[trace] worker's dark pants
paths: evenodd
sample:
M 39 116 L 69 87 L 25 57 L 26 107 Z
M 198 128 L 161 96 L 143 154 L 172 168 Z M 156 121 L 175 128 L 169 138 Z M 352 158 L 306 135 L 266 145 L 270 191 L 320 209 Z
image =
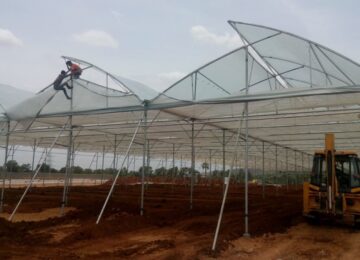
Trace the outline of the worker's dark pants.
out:
M 65 95 L 67 99 L 71 99 L 67 93 L 66 88 L 65 90 L 65 85 L 68 89 L 72 89 L 72 87 L 70 87 L 68 83 L 63 83 L 65 84 L 58 85 L 54 85 L 54 89 L 57 90 L 63 90 L 64 94 Z

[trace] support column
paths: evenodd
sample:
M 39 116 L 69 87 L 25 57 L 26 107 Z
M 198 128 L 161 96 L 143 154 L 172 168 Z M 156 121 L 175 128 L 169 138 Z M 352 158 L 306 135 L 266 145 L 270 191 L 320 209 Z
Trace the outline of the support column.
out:
M 275 181 L 274 181 L 276 186 L 275 187 L 276 195 L 278 195 L 278 186 L 276 182 L 279 180 L 278 175 L 278 147 L 279 146 L 275 145 L 275 178 L 274 176 Z
M 286 156 L 286 169 L 287 183 L 287 192 L 289 188 L 289 179 L 288 164 L 288 150 L 289 149 L 285 148 Z
M 2 177 L 2 186 L 0 204 L 0 212 L 3 212 L 4 197 L 5 185 L 5 180 L 7 172 L 7 168 L 8 154 L 9 141 L 10 135 L 10 121 L 7 121 L 6 139 L 5 150 L 4 161 Z
M 144 134 L 143 151 L 143 162 L 142 166 L 141 185 L 141 196 L 140 211 L 140 215 L 143 216 L 144 212 L 144 190 L 145 172 L 145 168 L 147 164 L 146 162 L 147 148 L 147 110 L 145 106 L 144 114 L 143 129 Z M 146 106 L 146 104 L 144 105 Z
M 8 172 L 9 174 L 9 186 L 7 187 L 11 188 L 12 176 L 14 172 L 13 165 L 14 164 L 12 164 L 10 172 Z M 15 145 L 13 145 L 11 151 L 11 161 L 14 161 Z
M 295 182 L 295 189 L 297 190 L 298 181 L 297 170 L 297 154 L 295 150 L 294 153 L 294 166 Z
M 223 129 L 222 132 L 223 133 L 222 140 L 222 180 L 223 192 L 224 194 L 225 184 L 225 178 L 224 180 L 225 176 L 225 160 L 226 154 L 225 145 L 226 145 L 225 141 L 225 137 L 226 133 L 225 134 L 225 129 Z
M 225 159 L 226 155 L 225 144 L 226 146 L 225 137 L 225 129 L 223 129 L 222 132 L 223 132 L 222 145 L 222 164 L 223 178 L 225 175 Z
M 69 128 L 68 145 L 67 154 L 66 167 L 64 179 L 64 185 L 63 194 L 62 198 L 60 215 L 62 216 L 64 213 L 64 209 L 66 205 L 67 189 L 70 171 L 71 165 L 72 152 L 73 144 L 72 145 L 73 138 L 72 119 L 72 115 L 70 115 L 69 118 Z
M 211 180 L 210 185 L 212 185 L 212 151 L 210 148 L 209 153 L 209 180 Z
M 32 155 L 32 160 L 31 171 L 34 171 L 35 157 L 37 142 L 36 138 L 35 140 L 34 138 L 34 143 L 32 149 L 33 147 L 32 152 L 33 152 Z
M 275 174 L 277 177 L 278 173 L 278 147 L 279 146 L 275 145 Z
M 265 154 L 265 145 L 263 141 L 262 143 L 262 197 L 265 198 L 265 156 L 264 158 Z
M 113 193 L 115 185 L 119 176 L 121 169 L 124 165 L 126 158 L 129 154 L 130 150 L 138 131 L 141 125 L 141 121 L 143 120 L 140 120 L 136 128 L 128 147 L 124 157 L 122 161 L 121 165 L 115 176 L 114 180 L 107 196 L 99 215 L 97 219 L 96 224 L 98 224 L 99 223 L 101 219 L 108 202 L 112 193 Z
M 168 155 L 169 154 L 165 153 L 165 169 L 167 169 Z
M 304 154 L 302 151 L 301 156 L 301 163 L 302 163 L 301 167 L 301 171 L 303 182 L 305 177 L 304 172 L 304 162 L 303 158 L 304 160 L 303 156 Z
M 104 173 L 104 168 L 105 154 L 105 145 L 103 146 L 102 159 L 102 165 L 101 167 L 102 171 L 101 180 L 101 184 L 103 183 Z
M 10 221 L 12 220 L 18 208 L 21 204 L 23 200 L 28 192 L 33 183 L 34 180 L 39 172 L 39 171 L 44 160 L 47 158 L 48 154 L 44 154 L 44 151 L 41 156 L 37 167 L 34 173 L 25 190 L 21 197 L 12 213 L 8 219 Z M 49 152 L 53 151 L 52 150 L 52 149 L 63 132 L 68 124 L 69 120 L 68 120 L 62 129 L 61 129 L 56 137 L 53 141 L 49 149 Z
M 146 154 L 146 161 L 145 176 L 145 180 L 146 184 L 145 189 L 148 190 L 148 187 L 150 175 L 150 158 L 151 160 L 150 151 L 150 139 L 147 140 L 146 152 L 147 156 Z
M 171 179 L 172 187 L 173 189 L 174 179 L 175 174 L 176 176 L 175 167 L 175 144 L 173 144 L 172 159 L 172 174 Z
M 243 236 L 248 237 L 250 236 L 248 228 L 248 213 L 249 215 L 248 208 L 248 159 L 249 155 L 248 138 L 248 102 L 246 102 L 245 105 L 245 113 L 244 117 L 245 121 L 245 168 L 245 208 L 244 213 L 245 231 L 243 235 Z M 248 93 L 248 48 L 246 48 L 246 56 L 245 60 L 246 64 L 245 69 L 245 78 L 246 92 L 246 96 Z
M 192 119 L 191 130 L 191 177 L 190 194 L 190 209 L 194 208 L 193 207 L 193 196 L 194 182 L 195 164 L 195 155 L 194 138 L 194 119 Z
M 115 134 L 114 140 L 114 144 L 113 159 L 113 170 L 116 171 L 116 159 L 118 158 L 116 158 L 117 142 L 117 135 Z

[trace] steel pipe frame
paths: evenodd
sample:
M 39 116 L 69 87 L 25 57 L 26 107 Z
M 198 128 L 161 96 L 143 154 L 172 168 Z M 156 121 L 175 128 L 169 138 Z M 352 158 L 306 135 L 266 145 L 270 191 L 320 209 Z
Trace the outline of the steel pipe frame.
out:
M 227 198 L 228 190 L 230 183 L 230 179 L 233 174 L 234 166 L 234 164 L 238 156 L 238 150 L 237 148 L 234 154 L 233 152 L 233 158 L 231 164 L 230 170 L 228 174 L 228 178 L 226 183 L 224 192 L 223 193 L 223 197 L 219 215 L 216 228 L 212 246 L 212 250 L 215 251 L 217 242 L 218 236 L 220 230 L 220 226 L 222 221 L 223 213 L 225 205 L 226 200 Z M 236 145 L 240 144 L 239 143 L 241 133 L 242 123 L 241 119 L 238 121 L 240 121 L 239 125 L 238 132 L 236 140 Z M 245 113 L 244 116 L 245 118 Z
M 139 123 L 133 135 L 131 142 L 130 142 L 127 150 L 122 162 L 121 166 L 118 171 L 115 177 L 113 182 L 106 199 L 101 210 L 97 219 L 96 223 L 97 225 L 100 221 L 104 212 L 108 202 L 114 190 L 115 185 L 118 178 L 120 174 L 122 168 L 125 162 L 127 156 L 129 156 L 129 154 L 131 147 L 134 142 L 134 140 L 140 127 L 141 123 L 145 117 L 145 112 L 144 115 L 143 119 L 139 120 Z M 143 201 L 142 202 L 143 204 Z
M 194 209 L 193 208 L 193 195 L 194 183 L 195 165 L 195 155 L 194 138 L 195 138 L 194 131 L 194 119 L 192 119 L 191 122 L 191 168 L 190 193 L 190 210 Z
M 264 200 L 265 197 L 265 144 L 266 143 L 262 142 L 262 196 Z
M 24 198 L 31 187 L 34 180 L 39 172 L 41 168 L 42 162 L 46 159 L 48 155 L 51 151 L 55 144 L 57 140 L 65 129 L 68 124 L 69 121 L 67 121 L 54 140 L 52 144 L 49 148 L 48 154 L 47 152 L 43 160 L 44 151 L 46 150 L 43 150 L 43 152 L 39 160 L 38 166 L 31 179 L 28 185 L 17 204 L 13 211 L 8 220 L 11 221 L 13 218 L 18 208 L 21 204 Z
M 141 185 L 141 192 L 140 211 L 140 215 L 143 216 L 144 212 L 144 191 L 145 171 L 145 167 L 147 164 L 147 159 L 146 161 L 147 153 L 147 144 L 148 146 L 147 137 L 147 109 L 144 110 L 143 129 L 144 140 L 143 147 L 143 162 L 142 166 Z
M 5 193 L 5 180 L 7 171 L 7 167 L 8 153 L 9 142 L 10 134 L 10 121 L 7 121 L 6 132 L 6 140 L 5 149 L 4 162 L 2 174 L 2 185 L 0 203 L 0 212 L 3 212 L 4 199 Z
M 243 235 L 244 237 L 248 237 L 250 236 L 249 232 L 248 221 L 249 208 L 248 210 L 248 156 L 249 158 L 248 149 L 248 137 L 249 139 L 248 130 L 248 107 L 249 105 L 247 101 L 245 104 L 245 113 L 244 117 L 245 123 L 245 169 L 244 183 L 245 187 L 244 193 L 245 192 L 244 213 L 244 218 L 245 230 Z M 245 62 L 246 62 L 245 73 L 246 94 L 247 96 L 248 92 L 248 87 L 249 83 L 248 78 L 248 58 L 249 54 L 248 52 L 248 48 L 246 48 L 246 55 Z

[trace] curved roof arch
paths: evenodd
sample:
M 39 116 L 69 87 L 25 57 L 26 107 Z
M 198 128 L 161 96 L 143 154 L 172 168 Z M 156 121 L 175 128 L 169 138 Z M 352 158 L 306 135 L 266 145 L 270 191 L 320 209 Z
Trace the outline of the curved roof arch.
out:
M 68 78 L 63 80 L 62 84 L 67 83 L 73 86 L 72 90 L 67 89 L 68 94 L 72 92 L 72 99 L 68 101 L 62 91 L 57 91 L 52 88 L 53 83 L 40 91 L 34 96 L 8 109 L 7 114 L 11 120 L 21 120 L 38 117 L 58 116 L 62 116 L 70 114 L 101 113 L 115 111 L 141 110 L 143 106 L 143 102 L 151 98 L 156 95 L 155 91 L 141 83 L 116 76 L 86 61 L 71 57 L 63 56 L 65 61 L 69 60 L 80 65 L 83 69 L 83 73 L 79 79 L 72 79 Z
M 273 98 L 279 90 L 283 94 L 283 89 L 289 89 L 289 93 L 298 93 L 293 89 L 303 90 L 310 94 L 312 89 L 316 90 L 326 88 L 325 93 L 336 89 L 337 94 L 342 88 L 346 93 L 350 87 L 352 91 L 358 91 L 360 83 L 360 65 L 346 57 L 319 44 L 296 35 L 272 28 L 239 22 L 229 21 L 230 25 L 237 31 L 244 45 L 198 68 L 172 85 L 153 100 L 154 104 L 176 103 L 180 101 L 193 102 L 201 102 L 209 100 L 220 100 L 243 96 L 250 96 L 269 93 Z
M 281 30 L 260 25 L 253 24 L 234 21 L 227 21 L 238 34 L 244 43 L 250 46 L 250 49 L 255 53 L 273 70 L 275 74 L 279 74 L 281 77 L 289 86 L 296 87 L 300 85 L 307 87 L 332 87 L 360 85 L 360 64 L 333 50 L 318 43 L 294 34 Z M 285 70 L 290 68 L 294 70 L 290 71 Z

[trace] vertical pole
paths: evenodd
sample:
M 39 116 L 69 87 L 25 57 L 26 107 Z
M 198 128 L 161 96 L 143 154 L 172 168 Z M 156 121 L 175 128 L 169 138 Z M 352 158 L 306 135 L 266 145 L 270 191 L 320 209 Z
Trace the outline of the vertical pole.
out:
M 98 152 L 96 152 L 96 157 L 95 166 L 95 170 L 99 169 L 98 168 Z
M 108 98 L 109 98 L 108 87 L 108 78 L 109 76 L 107 72 L 106 75 L 106 83 L 105 81 L 106 87 L 106 107 L 110 106 L 109 105 Z
M 194 139 L 194 119 L 192 119 L 191 130 L 191 177 L 190 194 L 190 209 L 194 208 L 193 207 L 193 194 L 194 182 L 195 164 L 195 156 Z
M 168 155 L 169 154 L 165 153 L 165 169 L 167 169 Z
M 210 157 L 212 156 L 211 149 L 209 151 L 209 175 L 211 179 L 212 170 L 212 166 L 211 161 L 212 158 Z
M 265 156 L 264 158 L 265 154 L 265 145 L 263 141 L 262 143 L 262 197 L 265 198 Z
M 210 185 L 212 185 L 212 151 L 210 148 L 209 153 L 209 179 L 211 180 Z
M 104 168 L 105 154 L 105 145 L 103 145 L 102 160 L 102 165 L 101 167 L 102 171 L 101 180 L 101 184 L 103 183 L 104 173 Z
M 312 172 L 311 171 L 311 167 L 312 167 L 311 163 L 312 159 L 311 161 L 312 158 L 309 154 L 308 159 L 308 173 Z M 307 181 L 309 181 L 309 175 L 306 176 L 308 177 Z
M 256 176 L 256 180 L 258 176 L 257 173 L 257 158 L 255 154 L 254 157 L 254 175 Z
M 42 164 L 44 159 L 49 155 L 47 154 L 42 153 L 37 167 L 34 173 L 25 190 L 12 213 L 8 219 L 10 221 L 12 220 L 18 208 L 21 204 L 23 200 L 28 192 L 33 183 L 34 180 L 39 172 L 41 164 Z M 58 139 L 65 129 L 68 124 L 68 122 L 66 122 L 66 123 L 62 129 L 61 129 L 56 137 L 53 141 L 49 149 L 50 152 Z
M 223 175 L 225 175 L 225 156 L 226 158 L 225 152 L 226 154 L 225 147 L 225 136 L 226 132 L 225 134 L 225 129 L 222 130 L 223 134 L 222 147 L 222 165 Z
M 37 141 L 38 140 L 34 139 L 34 143 L 32 149 L 33 147 L 32 152 L 32 160 L 31 171 L 34 171 L 35 157 L 36 147 Z
M 112 193 L 113 193 L 115 185 L 119 176 L 121 169 L 124 165 L 126 158 L 129 154 L 130 150 L 138 131 L 141 125 L 141 121 L 143 120 L 140 120 L 136 128 L 131 140 L 127 149 L 124 157 L 122 161 L 121 165 L 114 178 L 114 180 L 107 196 L 99 215 L 97 219 L 96 224 L 98 224 L 99 223 L 101 219 L 108 202 Z
M 275 185 L 276 195 L 278 195 L 278 186 L 277 184 L 279 183 L 276 183 L 279 179 L 278 176 L 278 147 L 279 146 L 275 145 L 275 175 L 274 180 L 275 178 Z
M 275 145 L 275 171 L 276 177 L 278 174 L 278 147 L 279 146 Z
M 295 188 L 297 191 L 297 154 L 295 150 L 294 153 L 294 167 L 295 181 Z
M 96 184 L 97 180 L 97 176 L 98 170 L 97 172 L 98 168 L 98 158 L 99 160 L 98 156 L 99 158 L 98 154 L 99 155 L 97 151 L 96 153 L 96 157 L 95 172 L 94 176 L 95 178 L 95 186 Z
M 13 167 L 11 167 L 11 171 L 9 173 L 9 188 L 11 188 L 12 176 L 12 175 L 14 171 Z M 14 161 L 15 145 L 13 145 L 11 151 L 11 161 Z
M 70 115 L 69 118 L 69 130 L 68 143 L 67 156 L 65 173 L 64 180 L 64 185 L 63 194 L 62 198 L 60 215 L 62 216 L 64 213 L 64 209 L 66 202 L 68 179 L 70 172 L 71 159 L 72 151 L 72 133 L 73 135 L 72 126 L 72 115 Z
M 128 156 L 127 159 L 127 168 L 126 166 L 127 172 L 129 172 L 130 162 L 130 156 Z
M 0 212 L 3 212 L 4 198 L 5 184 L 5 180 L 7 172 L 7 168 L 8 152 L 10 133 L 10 121 L 7 121 L 6 141 L 5 148 L 5 152 L 3 169 L 2 184 L 1 196 L 0 205 Z
M 286 169 L 287 183 L 287 192 L 289 188 L 289 179 L 288 164 L 288 150 L 289 149 L 285 148 L 286 156 Z
M 173 148 L 172 159 L 172 175 L 171 177 L 172 181 L 171 179 L 172 184 L 172 188 L 173 190 L 174 178 L 175 174 L 176 176 L 175 169 L 175 144 L 173 144 Z
M 222 140 L 222 174 L 223 192 L 224 194 L 225 184 L 224 182 L 225 178 L 224 180 L 225 174 L 225 155 L 226 157 L 225 152 L 226 154 L 225 147 L 225 129 L 223 129 L 222 132 L 223 133 Z
M 143 216 L 144 212 L 144 190 L 145 172 L 146 161 L 147 143 L 147 109 L 145 106 L 144 113 L 143 130 L 144 134 L 143 153 L 142 176 L 141 174 L 141 200 L 140 211 L 140 215 Z M 145 105 L 146 107 L 146 104 Z
M 249 232 L 248 223 L 248 213 L 249 215 L 248 208 L 248 159 L 249 155 L 248 138 L 248 102 L 246 102 L 245 105 L 245 166 L 245 210 L 244 214 L 245 220 L 244 218 L 245 226 L 245 231 L 243 235 L 243 236 L 248 237 L 250 236 Z M 248 93 L 248 48 L 246 48 L 246 56 L 245 63 L 246 61 L 245 72 L 246 96 Z
M 72 187 L 73 183 L 73 171 L 75 159 L 75 150 L 74 137 L 72 140 L 72 146 L 71 157 L 70 174 L 69 178 L 70 180 L 69 184 L 67 188 L 66 197 L 66 204 L 67 202 L 68 195 L 69 193 L 70 187 Z
M 43 186 L 45 186 L 45 169 L 44 168 L 42 173 L 43 175 Z M 47 158 L 45 158 L 44 163 L 45 166 L 47 163 Z M 47 149 L 46 147 L 45 150 L 45 154 L 48 154 Z
M 304 162 L 303 157 L 304 153 L 302 151 L 301 156 L 301 163 L 302 163 L 301 167 L 301 171 L 303 182 L 304 180 L 304 176 L 305 178 L 304 171 Z
M 73 139 L 73 130 L 72 119 L 72 115 L 70 115 L 69 118 L 69 134 L 68 147 L 67 154 L 66 167 L 64 179 L 64 186 L 60 213 L 61 217 L 64 213 L 64 208 L 66 203 L 67 197 L 67 188 L 70 171 L 71 164 L 71 160 L 73 147 L 72 143 Z M 73 79 L 71 75 L 71 81 L 70 79 L 71 85 L 71 92 L 70 109 L 72 113 L 73 107 L 73 101 L 74 97 L 73 90 Z
M 223 196 L 222 202 L 216 228 L 213 242 L 212 246 L 212 250 L 215 251 L 220 227 L 222 221 L 223 213 L 227 196 L 230 183 L 230 179 L 233 174 L 234 166 L 236 160 L 238 156 L 238 151 L 239 139 L 241 131 L 241 122 L 240 124 L 236 140 L 235 151 L 233 158 L 231 162 L 230 167 L 228 174 L 228 178 L 226 182 L 225 189 Z M 244 235 L 247 236 L 248 236 L 248 234 Z
M 116 167 L 116 158 L 117 142 L 117 135 L 115 134 L 114 140 L 114 144 L 113 159 L 113 169 L 115 173 Z
M 146 157 L 146 166 L 145 170 L 146 168 L 145 174 L 146 190 L 148 190 L 150 175 L 150 161 L 151 157 L 150 152 L 150 139 L 147 139 L 146 154 L 147 154 Z

